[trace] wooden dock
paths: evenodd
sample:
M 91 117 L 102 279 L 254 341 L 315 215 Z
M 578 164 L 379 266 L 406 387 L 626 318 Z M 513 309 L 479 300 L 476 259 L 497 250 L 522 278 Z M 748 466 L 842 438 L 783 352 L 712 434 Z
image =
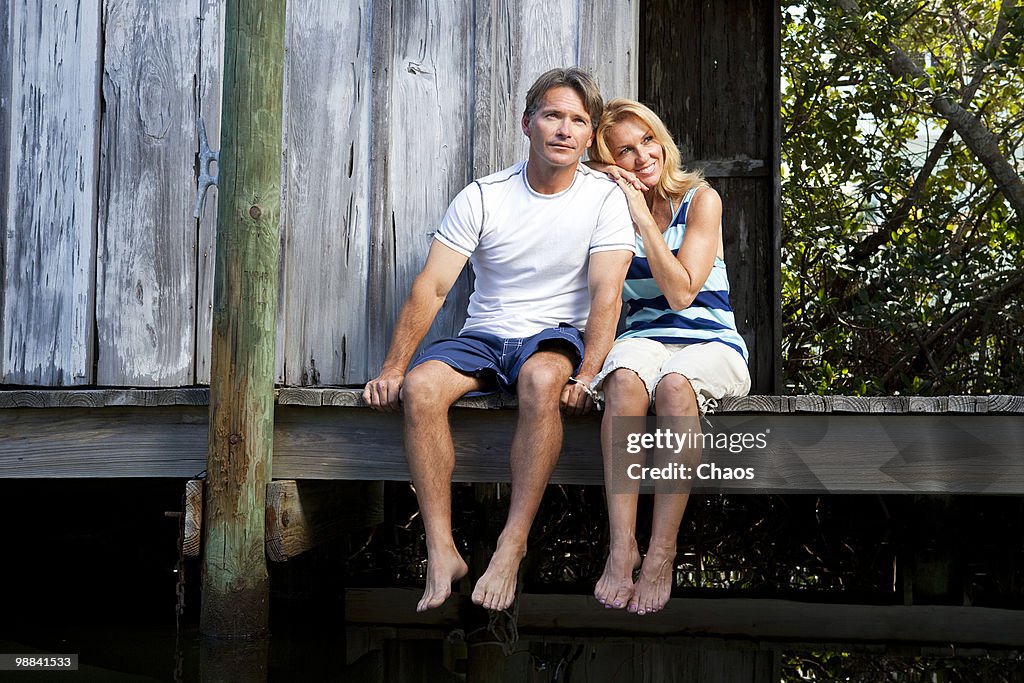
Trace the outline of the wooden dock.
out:
M 996 451 L 1017 453 L 1014 444 L 1024 443 L 1024 396 L 881 397 L 811 396 L 753 396 L 724 401 L 717 414 L 723 418 L 742 416 L 768 424 L 785 424 L 799 433 L 803 423 L 810 445 L 800 453 L 815 481 L 831 493 L 951 493 L 972 491 L 961 487 L 966 477 L 972 481 L 991 475 L 983 493 L 1024 494 L 1024 461 L 961 457 L 955 470 L 942 470 L 936 478 L 910 483 L 883 471 L 893 450 L 928 434 L 930 454 L 942 456 L 943 443 L 955 449 L 957 436 L 995 444 Z M 17 390 L 0 392 L 0 478 L 196 477 L 206 468 L 208 391 L 201 388 L 140 390 Z M 285 388 L 278 390 L 275 417 L 273 471 L 276 479 L 407 480 L 409 476 L 403 449 L 400 415 L 370 411 L 361 403 L 360 390 L 348 388 Z M 459 451 L 455 481 L 502 482 L 509 480 L 507 456 L 516 417 L 514 398 L 488 397 L 459 401 L 450 417 Z M 597 414 L 578 418 L 568 418 L 562 454 L 551 483 L 601 484 L 602 478 Z M 729 481 L 729 490 L 765 492 L 794 491 L 801 472 L 789 472 L 785 484 L 777 480 Z M 827 417 L 827 432 L 822 433 L 822 422 L 808 417 Z

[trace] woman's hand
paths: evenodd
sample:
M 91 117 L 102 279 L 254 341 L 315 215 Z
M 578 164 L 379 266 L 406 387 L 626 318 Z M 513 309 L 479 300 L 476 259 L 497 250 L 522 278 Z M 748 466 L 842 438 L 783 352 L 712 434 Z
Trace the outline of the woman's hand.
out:
M 589 167 L 596 171 L 605 173 L 613 181 L 625 180 L 639 191 L 644 192 L 650 189 L 644 184 L 638 180 L 634 174 L 627 170 L 613 164 L 605 164 L 590 160 L 584 163 Z
M 645 228 L 657 230 L 656 222 L 647 203 L 642 184 L 634 178 L 632 181 L 621 175 L 613 177 L 609 174 L 623 192 L 627 200 L 627 204 L 630 215 L 636 229 L 643 235 Z

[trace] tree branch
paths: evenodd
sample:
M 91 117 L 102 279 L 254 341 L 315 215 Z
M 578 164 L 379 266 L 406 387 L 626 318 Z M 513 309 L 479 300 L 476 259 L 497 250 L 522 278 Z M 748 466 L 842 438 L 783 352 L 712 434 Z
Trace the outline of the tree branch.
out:
M 997 137 L 985 127 L 982 121 L 947 96 L 936 94 L 931 101 L 932 110 L 951 124 L 967 146 L 984 166 L 995 183 L 1019 216 L 1024 216 L 1024 182 L 1000 151 Z M 869 46 L 869 50 L 883 60 L 892 76 L 916 79 L 927 79 L 927 74 L 904 51 L 889 43 L 883 46 Z M 1009 16 L 1017 5 L 1016 0 L 1003 0 L 997 22 L 997 30 L 1005 34 L 1009 23 Z M 859 19 L 864 17 L 856 0 L 838 0 L 838 4 L 843 12 Z

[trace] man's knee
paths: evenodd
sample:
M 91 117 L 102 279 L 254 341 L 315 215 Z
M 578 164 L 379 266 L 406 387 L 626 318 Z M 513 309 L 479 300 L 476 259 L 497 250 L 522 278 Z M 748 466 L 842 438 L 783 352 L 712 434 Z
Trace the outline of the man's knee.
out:
M 567 354 L 557 351 L 543 351 L 533 355 L 524 363 L 517 380 L 517 392 L 520 397 L 559 397 L 564 386 L 572 374 L 573 365 Z
M 458 397 L 454 396 L 450 386 L 451 375 L 455 373 L 453 369 L 438 361 L 428 361 L 415 367 L 405 376 L 402 387 L 402 402 L 406 413 L 445 412 Z

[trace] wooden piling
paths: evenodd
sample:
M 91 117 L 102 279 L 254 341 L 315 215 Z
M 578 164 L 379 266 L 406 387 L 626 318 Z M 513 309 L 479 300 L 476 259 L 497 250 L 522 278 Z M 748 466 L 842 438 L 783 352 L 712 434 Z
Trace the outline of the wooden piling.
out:
M 218 181 L 217 237 L 213 320 L 208 460 L 203 528 L 205 532 L 201 630 L 206 637 L 250 637 L 266 633 L 268 622 L 268 588 L 264 533 L 266 486 L 270 480 L 273 439 L 276 314 L 278 287 L 283 68 L 286 0 L 227 0 L 225 19 L 223 106 Z

